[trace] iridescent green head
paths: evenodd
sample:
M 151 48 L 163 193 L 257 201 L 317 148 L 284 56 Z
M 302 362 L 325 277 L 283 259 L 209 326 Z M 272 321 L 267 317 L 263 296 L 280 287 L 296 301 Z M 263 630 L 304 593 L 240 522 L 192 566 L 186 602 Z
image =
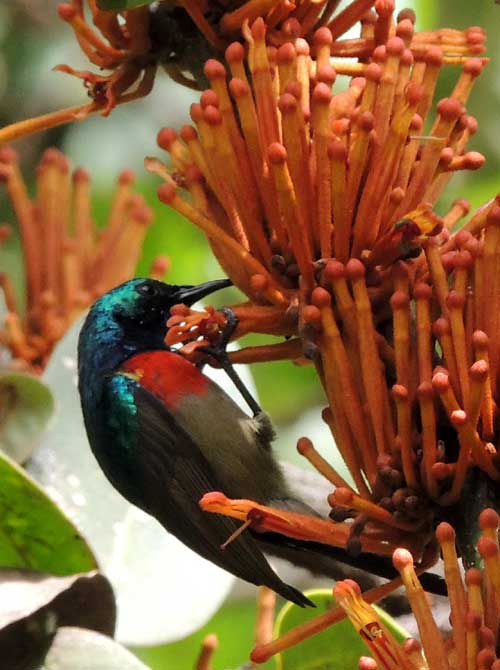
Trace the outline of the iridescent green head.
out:
M 79 342 L 79 364 L 80 374 L 88 371 L 89 366 L 103 372 L 114 368 L 127 358 L 138 352 L 164 348 L 164 340 L 167 328 L 166 324 L 171 308 L 174 304 L 182 303 L 190 306 L 200 299 L 215 291 L 231 285 L 230 279 L 217 280 L 194 286 L 169 285 L 159 281 L 147 278 L 138 278 L 126 282 L 116 287 L 97 300 L 90 310 L 81 332 Z

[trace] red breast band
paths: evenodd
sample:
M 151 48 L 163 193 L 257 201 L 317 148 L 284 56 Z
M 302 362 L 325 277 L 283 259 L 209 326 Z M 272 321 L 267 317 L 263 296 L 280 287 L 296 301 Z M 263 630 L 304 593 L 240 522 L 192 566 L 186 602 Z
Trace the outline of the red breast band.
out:
M 170 408 L 174 407 L 183 396 L 191 394 L 198 395 L 203 395 L 206 391 L 210 380 L 198 370 L 195 366 L 180 355 L 167 351 L 154 351 L 138 354 L 127 360 L 121 367 L 122 371 L 133 374 L 141 385 L 156 395 Z

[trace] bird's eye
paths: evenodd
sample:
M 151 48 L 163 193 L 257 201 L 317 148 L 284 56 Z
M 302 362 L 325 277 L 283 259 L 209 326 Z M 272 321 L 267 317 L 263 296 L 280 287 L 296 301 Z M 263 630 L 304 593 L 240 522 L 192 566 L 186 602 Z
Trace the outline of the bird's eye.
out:
M 140 294 L 151 297 L 157 294 L 157 291 L 155 287 L 150 284 L 140 284 L 136 289 Z

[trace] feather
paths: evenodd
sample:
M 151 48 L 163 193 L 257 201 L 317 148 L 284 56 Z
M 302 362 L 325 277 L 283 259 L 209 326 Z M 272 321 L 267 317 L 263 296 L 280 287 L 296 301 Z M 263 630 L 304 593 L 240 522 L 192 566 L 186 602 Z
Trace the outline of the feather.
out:
M 227 517 L 202 513 L 197 502 L 206 492 L 223 488 L 210 465 L 188 433 L 183 429 L 161 401 L 135 380 L 122 374 L 117 374 L 107 382 L 104 394 L 105 405 L 111 408 L 115 416 L 133 413 L 136 426 L 134 438 L 128 448 L 134 467 L 122 469 L 118 482 L 114 473 L 112 482 L 123 494 L 147 512 L 153 515 L 165 528 L 197 553 L 242 579 L 258 585 L 265 584 L 284 597 L 302 606 L 313 604 L 301 593 L 282 581 L 271 568 L 254 538 L 248 533 L 240 535 L 223 550 L 220 546 L 240 527 L 238 523 Z M 133 398 L 134 410 L 130 405 L 129 396 Z M 123 425 L 124 416 L 117 419 Z M 126 386 L 128 394 L 123 391 Z

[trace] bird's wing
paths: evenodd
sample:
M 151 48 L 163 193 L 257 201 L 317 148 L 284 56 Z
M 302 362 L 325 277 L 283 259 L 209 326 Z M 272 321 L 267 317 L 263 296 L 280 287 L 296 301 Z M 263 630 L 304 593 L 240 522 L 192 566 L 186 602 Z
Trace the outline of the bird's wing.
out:
M 222 550 L 220 547 L 241 524 L 231 518 L 202 512 L 198 504 L 202 496 L 209 491 L 221 490 L 221 486 L 210 464 L 189 435 L 179 424 L 161 400 L 130 376 L 118 374 L 108 380 L 105 397 L 114 413 L 114 420 L 126 426 L 132 412 L 134 416 L 134 439 L 129 440 L 129 453 L 133 452 L 131 476 L 135 479 L 133 501 L 160 521 L 164 527 L 189 547 L 207 559 L 249 582 L 267 585 L 285 597 L 301 605 L 309 604 L 308 600 L 298 591 L 282 582 L 269 565 L 257 543 L 249 533 L 243 533 Z

